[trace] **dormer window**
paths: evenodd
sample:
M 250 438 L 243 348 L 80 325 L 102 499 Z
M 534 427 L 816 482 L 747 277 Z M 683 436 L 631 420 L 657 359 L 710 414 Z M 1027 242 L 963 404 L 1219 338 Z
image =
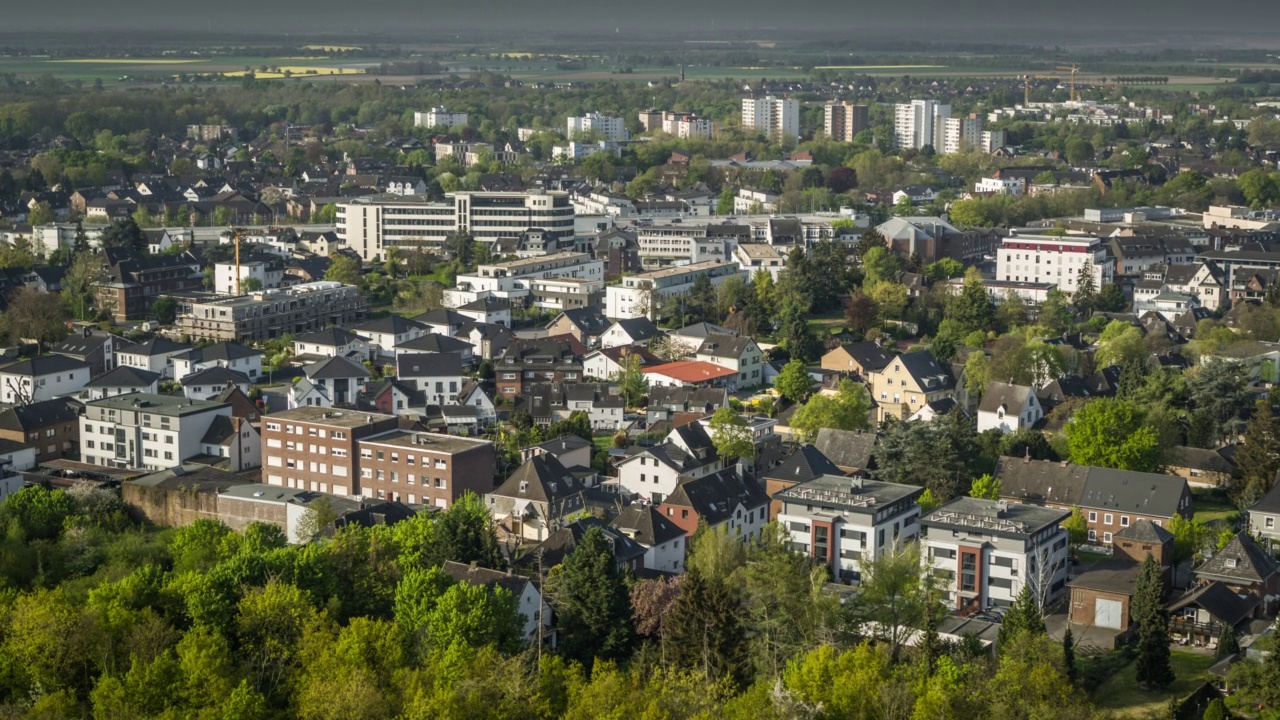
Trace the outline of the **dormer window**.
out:
M 1237 558 L 1226 558 L 1225 561 L 1225 566 L 1230 569 L 1235 569 L 1237 566 Z

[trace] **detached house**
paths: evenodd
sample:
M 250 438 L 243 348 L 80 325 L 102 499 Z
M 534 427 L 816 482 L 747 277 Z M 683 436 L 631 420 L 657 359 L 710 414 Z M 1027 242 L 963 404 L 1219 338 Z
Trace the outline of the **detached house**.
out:
M 711 334 L 706 337 L 694 353 L 696 360 L 715 364 L 735 371 L 738 376 L 730 381 L 737 390 L 758 387 L 763 383 L 762 351 L 752 338 L 731 335 Z
M 85 388 L 89 399 L 97 399 L 136 392 L 157 393 L 160 374 L 125 366 L 120 366 L 103 374 L 86 384 Z
M 400 344 L 421 336 L 430 331 L 425 324 L 395 314 L 354 327 L 356 334 L 366 339 L 372 357 L 394 357 Z
M 426 404 L 431 405 L 443 405 L 456 403 L 458 394 L 463 384 L 463 374 L 460 356 L 454 353 L 432 353 L 428 354 L 405 354 L 397 358 L 398 379 L 412 383 L 425 394 Z
M 432 332 L 400 344 L 396 349 L 396 357 L 407 354 L 451 353 L 458 355 L 464 366 L 472 366 L 475 362 L 475 352 L 473 346 L 465 340 Z
M 524 385 L 540 382 L 576 382 L 582 379 L 582 367 L 580 358 L 571 343 L 549 338 L 533 340 L 516 340 L 509 345 L 495 363 L 495 376 L 498 393 L 509 399 L 524 394 Z
M 90 366 L 85 362 L 61 355 L 49 355 L 31 358 L 8 365 L 0 369 L 0 402 L 12 405 L 24 405 L 78 392 L 90 381 Z
M 645 549 L 643 565 L 646 570 L 667 573 L 681 573 L 685 570 L 684 562 L 687 549 L 687 538 L 684 530 L 664 517 L 655 506 L 642 503 L 632 503 L 624 508 L 610 524 L 612 528 Z
M 881 372 L 894 358 L 873 341 L 863 341 L 839 346 L 831 350 L 822 356 L 820 363 L 822 369 L 848 374 L 856 378 L 865 380 L 872 373 Z
M 247 395 L 251 387 L 251 383 L 247 376 L 242 373 L 216 366 L 207 368 L 185 375 L 181 381 L 184 396 L 191 400 L 212 400 L 229 387 L 235 387 Z
M 869 373 L 872 398 L 877 405 L 877 420 L 883 422 L 890 417 L 904 419 L 914 414 L 929 404 L 942 399 L 954 397 L 955 384 L 951 376 L 934 357 L 929 350 L 898 355 L 880 371 Z
M 76 457 L 79 453 L 79 414 L 81 406 L 78 402 L 59 398 L 9 408 L 0 412 L 0 439 L 36 447 L 36 460 L 37 464 L 68 457 Z
M 978 408 L 977 429 L 979 433 L 994 429 L 1007 434 L 1026 428 L 1030 428 L 1045 415 L 1033 390 L 1027 386 L 990 382 L 987 386 Z
M 219 342 L 172 356 L 174 379 L 180 382 L 189 374 L 216 367 L 234 371 L 243 374 L 251 382 L 257 382 L 262 374 L 262 363 L 263 351 L 255 349 L 233 342 Z
M 301 361 L 317 361 L 323 358 L 342 357 L 359 363 L 369 358 L 369 347 L 366 339 L 356 334 L 341 328 L 329 328 L 321 331 L 296 336 L 294 340 L 294 354 Z
M 491 515 L 504 530 L 519 539 L 541 542 L 562 526 L 565 518 L 581 512 L 585 507 L 582 484 L 553 456 L 544 454 L 532 457 L 521 465 L 506 481 L 486 496 Z
M 617 487 L 620 493 L 643 498 L 656 504 L 661 502 L 674 492 L 682 478 L 704 476 L 722 468 L 723 464 L 706 430 L 696 423 L 671 430 L 661 445 L 645 448 L 618 463 Z
M 319 389 L 328 402 L 325 406 L 340 405 L 354 405 L 357 397 L 371 377 L 371 373 L 364 365 L 341 356 L 336 356 L 308 365 L 304 368 L 305 382 L 312 387 Z M 304 383 L 300 380 L 295 389 Z M 300 404 L 323 404 L 317 402 Z
M 490 589 L 501 588 L 507 591 L 515 598 L 517 610 L 524 619 L 523 631 L 525 640 L 529 642 L 536 642 L 539 635 L 539 623 L 549 637 L 551 634 L 550 628 L 553 618 L 553 611 L 533 581 L 522 575 L 479 567 L 476 563 L 466 564 L 446 560 L 441 569 L 456 581 Z
M 569 334 L 584 345 L 590 347 L 596 346 L 600 342 L 600 337 L 610 325 L 610 321 L 599 307 L 595 305 L 564 310 L 551 321 L 545 328 L 550 336 Z
M 657 509 L 666 519 L 684 530 L 688 537 L 692 537 L 702 522 L 712 529 L 724 526 L 731 537 L 737 537 L 744 545 L 758 540 L 762 528 L 767 522 L 769 498 L 754 480 L 743 476 L 736 467 L 697 477 L 684 477 L 673 492 L 663 500 Z
M 164 378 L 171 379 L 175 378 L 173 358 L 192 350 L 190 345 L 174 342 L 158 336 L 144 342 L 119 348 L 116 352 L 116 361 L 118 366 L 125 366 L 160 374 Z
M 657 328 L 649 318 L 643 317 L 622 319 L 611 324 L 600 337 L 600 347 L 608 348 L 631 345 L 642 345 L 662 336 L 662 331 Z
M 1248 510 L 1249 529 L 1265 543 L 1273 551 L 1280 547 L 1280 482 L 1273 484 L 1272 488 Z

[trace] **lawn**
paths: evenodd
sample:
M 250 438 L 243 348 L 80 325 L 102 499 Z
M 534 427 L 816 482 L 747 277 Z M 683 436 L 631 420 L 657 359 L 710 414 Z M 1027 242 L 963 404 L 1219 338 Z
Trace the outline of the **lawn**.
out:
M 1214 663 L 1213 655 L 1199 654 L 1174 650 L 1171 654 L 1171 660 L 1176 680 L 1166 691 L 1152 693 L 1141 690 L 1136 682 L 1136 661 L 1131 663 L 1098 688 L 1094 695 L 1094 701 L 1100 709 L 1115 711 L 1118 715 L 1141 716 L 1151 713 L 1163 714 L 1169 699 L 1186 697 L 1208 677 L 1207 669 Z
M 593 436 L 593 441 L 597 451 L 607 451 L 613 447 L 612 442 L 614 435 L 612 434 L 606 434 L 602 435 L 597 435 Z
M 1207 490 L 1193 489 L 1193 499 L 1195 511 L 1194 519 L 1210 525 L 1224 525 L 1234 518 L 1238 513 L 1238 509 L 1223 494 Z

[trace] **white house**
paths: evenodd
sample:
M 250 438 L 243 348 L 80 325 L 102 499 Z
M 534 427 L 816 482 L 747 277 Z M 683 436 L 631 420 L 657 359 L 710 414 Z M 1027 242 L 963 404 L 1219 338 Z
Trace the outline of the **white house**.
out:
M 693 424 L 671 430 L 661 445 L 645 448 L 640 452 L 618 463 L 618 475 L 616 483 L 621 494 L 638 496 L 655 504 L 661 502 L 675 491 L 682 477 L 701 477 L 720 470 L 723 465 L 706 430 L 699 425 Z
M 991 382 L 984 392 L 978 409 L 977 428 L 980 433 L 995 428 L 1006 434 L 1031 427 L 1043 417 L 1044 413 L 1033 389 L 1028 386 Z
M 524 634 L 526 641 L 536 643 L 538 636 L 538 627 L 540 622 L 548 638 L 553 615 L 551 607 L 543 598 L 540 592 L 532 581 L 520 575 L 484 568 L 477 565 L 446 561 L 441 568 L 457 581 L 491 588 L 496 587 L 503 587 L 516 598 L 518 611 L 524 619 Z
M 232 342 L 219 342 L 172 356 L 173 378 L 181 383 L 189 374 L 217 367 L 241 373 L 252 383 L 258 381 L 262 374 L 262 351 Z
M 304 376 L 296 381 L 289 389 L 287 400 L 288 409 L 292 410 L 302 407 L 333 407 L 333 400 L 329 388 L 315 384 Z
M 1070 516 L 1070 511 L 1032 505 L 963 497 L 952 499 L 921 518 L 925 539 L 925 560 L 934 575 L 942 579 L 949 606 L 958 611 L 981 611 L 994 606 L 1010 607 L 1024 586 L 1029 586 L 1039 607 L 1044 608 L 1056 601 L 1065 591 L 1068 572 L 1068 532 L 1059 524 Z
M 719 365 L 738 372 L 734 385 L 740 389 L 759 387 L 763 382 L 762 362 L 763 352 L 752 338 L 723 334 L 713 334 L 706 337 L 694 353 L 695 359 Z
M 457 395 L 456 401 L 458 405 L 475 408 L 476 415 L 481 427 L 487 427 L 493 425 L 496 421 L 496 409 L 492 398 L 486 393 L 481 385 L 474 381 L 465 381 Z
M 222 393 L 229 385 L 233 385 L 247 395 L 250 390 L 252 384 L 248 377 L 243 373 L 218 366 L 214 366 L 190 373 L 184 376 L 180 382 L 182 386 L 184 397 L 193 400 L 212 400 Z
M 369 345 L 366 339 L 347 330 L 336 327 L 296 336 L 294 340 L 294 356 L 311 358 L 332 357 L 343 357 L 360 363 L 369 358 Z
M 989 177 L 980 179 L 975 185 L 974 189 L 975 193 L 990 193 L 1010 195 L 1020 195 L 1025 193 L 1026 185 L 1025 178 L 1001 178 Z
M 117 366 L 116 368 L 99 376 L 85 385 L 88 399 L 97 399 L 136 392 L 151 393 L 158 393 L 158 386 L 161 374 L 126 366 Z
M 217 415 L 200 441 L 201 454 L 214 465 L 232 472 L 239 472 L 260 467 L 262 445 L 259 431 L 249 421 L 236 417 Z
M 160 374 L 165 379 L 174 379 L 174 367 L 173 358 L 192 350 L 190 345 L 174 342 L 161 337 L 156 337 L 144 342 L 123 347 L 116 351 L 116 362 L 118 366 L 125 366 Z
M 1081 271 L 1086 268 L 1093 278 L 1094 288 L 1100 290 L 1113 282 L 1115 263 L 1109 260 L 1107 244 L 1095 237 L 1066 235 L 1062 236 L 1026 234 L 1011 230 L 997 251 L 997 280 L 1020 283 L 1041 283 L 1055 286 L 1069 296 L 1075 292 Z
M 455 404 L 463 383 L 462 363 L 459 355 L 452 353 L 433 353 L 429 354 L 405 354 L 397 358 L 398 379 L 412 383 L 425 394 L 427 405 Z
M 458 314 L 469 318 L 477 322 L 495 324 L 511 327 L 511 302 L 505 298 L 491 297 L 479 298 L 452 309 Z M 452 335 L 457 333 L 448 333 Z
M 859 583 L 866 564 L 917 539 L 920 533 L 920 507 L 916 501 L 924 493 L 923 487 L 827 474 L 785 489 L 773 498 L 782 505 L 777 520 L 787 530 L 794 548 L 829 568 L 836 580 L 852 584 Z
M 605 348 L 634 345 L 644 345 L 662 335 L 662 331 L 647 317 L 641 317 L 620 319 L 612 323 L 600 336 L 600 347 Z
M 304 366 L 304 373 L 308 382 L 312 385 L 323 390 L 323 394 L 329 401 L 329 406 L 336 404 L 355 405 L 357 396 L 361 393 L 372 374 L 363 364 L 355 362 L 344 357 L 336 356 Z
M 778 209 L 777 205 L 780 195 L 772 191 L 747 188 L 739 188 L 737 195 L 734 198 L 734 212 L 739 215 L 754 214 L 767 214 L 776 213 Z
M 645 548 L 644 565 L 646 570 L 669 573 L 682 573 L 685 569 L 684 562 L 687 549 L 688 538 L 680 527 L 668 520 L 652 505 L 645 503 L 633 503 L 624 508 L 609 526 Z
M 354 332 L 367 340 L 371 355 L 382 357 L 394 356 L 399 344 L 426 334 L 429 330 L 424 324 L 394 314 L 355 327 Z
M 79 392 L 90 380 L 91 367 L 86 363 L 63 355 L 49 355 L 26 359 L 0 368 L 0 401 L 14 405 L 25 405 Z
M 203 453 L 202 441 L 217 416 L 230 417 L 232 410 L 228 404 L 172 396 L 136 393 L 87 402 L 80 423 L 81 461 L 87 464 L 114 468 L 160 470 L 180 465 L 184 460 Z
M 280 258 L 270 255 L 261 255 L 255 259 L 242 261 L 239 265 L 239 283 L 237 283 L 236 262 L 216 262 L 214 274 L 216 292 L 230 296 L 246 294 L 250 291 L 245 285 L 246 281 L 253 280 L 259 285 L 259 289 L 280 288 L 284 278 L 284 264 Z

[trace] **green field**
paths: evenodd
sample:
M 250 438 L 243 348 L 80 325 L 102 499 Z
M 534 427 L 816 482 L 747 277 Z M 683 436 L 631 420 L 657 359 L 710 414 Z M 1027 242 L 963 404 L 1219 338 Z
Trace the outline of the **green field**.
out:
M 1100 709 L 1114 711 L 1117 715 L 1130 716 L 1145 716 L 1151 713 L 1162 714 L 1170 698 L 1181 698 L 1187 696 L 1208 678 L 1207 670 L 1215 662 L 1212 654 L 1201 654 L 1172 650 L 1171 662 L 1176 678 L 1175 682 L 1163 692 L 1147 692 L 1139 688 L 1136 679 L 1136 661 L 1131 663 L 1098 688 L 1093 699 Z
M 117 82 L 126 76 L 135 79 L 168 79 L 178 74 L 243 73 L 247 66 L 256 72 L 261 66 L 289 68 L 299 77 L 316 77 L 304 75 L 309 70 L 314 70 L 317 76 L 328 76 L 329 72 L 361 73 L 360 63 L 323 57 L 308 58 L 304 61 L 296 57 L 228 56 L 216 56 L 207 58 L 68 58 L 0 57 L 0 74 L 12 74 L 26 78 L 50 76 L 66 81 L 90 81 Z

